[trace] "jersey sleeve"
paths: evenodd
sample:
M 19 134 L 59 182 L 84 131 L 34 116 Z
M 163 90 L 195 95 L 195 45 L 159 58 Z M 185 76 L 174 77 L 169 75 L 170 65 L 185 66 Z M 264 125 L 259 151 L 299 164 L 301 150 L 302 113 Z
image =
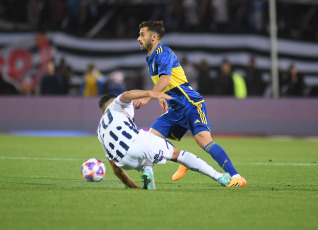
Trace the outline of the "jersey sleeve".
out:
M 134 118 L 134 109 L 132 103 L 133 102 L 125 103 L 120 101 L 119 98 L 122 96 L 120 95 L 115 98 L 115 100 L 107 107 L 112 111 L 124 112 L 126 113 L 132 118 Z
M 158 72 L 159 78 L 162 75 L 167 75 L 171 76 L 173 63 L 173 55 L 171 53 L 165 52 L 160 52 L 157 57 Z

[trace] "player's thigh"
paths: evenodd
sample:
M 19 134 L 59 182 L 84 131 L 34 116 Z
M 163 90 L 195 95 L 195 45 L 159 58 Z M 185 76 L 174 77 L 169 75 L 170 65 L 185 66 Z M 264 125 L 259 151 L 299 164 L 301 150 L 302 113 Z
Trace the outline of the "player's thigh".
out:
M 187 131 L 188 129 L 185 127 L 187 123 L 185 117 L 169 108 L 169 111 L 158 118 L 153 124 L 151 128 L 152 130 L 156 130 L 159 133 L 166 138 L 169 138 L 175 140 L 181 140 L 181 139 Z
M 141 157 L 139 158 L 135 158 L 137 157 L 133 156 L 128 152 L 120 161 L 115 163 L 117 166 L 123 169 L 127 170 L 131 170 L 133 169 L 139 171 L 142 169 L 144 161 L 143 161 Z
M 154 163 L 164 164 L 166 161 L 171 159 L 173 154 L 173 147 L 168 141 L 149 132 L 143 132 L 143 135 L 135 141 L 136 145 L 136 149 L 130 154 L 135 154 L 135 157 L 140 157 L 144 159 L 148 160 Z M 139 147 L 139 152 L 138 150 Z
M 204 102 L 197 105 L 190 106 L 187 110 L 188 111 L 187 116 L 189 128 L 194 136 L 203 131 L 211 132 L 211 129 L 209 121 L 207 115 L 207 111 L 205 105 L 205 103 Z
M 147 153 L 149 157 L 153 163 L 164 164 L 165 164 L 167 160 L 171 160 L 172 156 L 173 156 L 174 148 L 172 144 L 166 140 L 157 136 L 153 135 L 152 133 L 148 133 L 149 137 L 147 143 L 147 149 L 148 149 Z

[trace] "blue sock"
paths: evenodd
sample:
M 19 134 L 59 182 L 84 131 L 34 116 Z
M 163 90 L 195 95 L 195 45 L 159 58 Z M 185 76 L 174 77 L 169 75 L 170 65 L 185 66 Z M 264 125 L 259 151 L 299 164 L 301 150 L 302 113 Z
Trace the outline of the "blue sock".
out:
M 210 143 L 205 146 L 204 150 L 209 153 L 212 157 L 219 165 L 222 168 L 232 176 L 236 174 L 238 174 L 230 160 L 225 151 L 221 146 L 217 144 L 213 141 L 210 142 Z

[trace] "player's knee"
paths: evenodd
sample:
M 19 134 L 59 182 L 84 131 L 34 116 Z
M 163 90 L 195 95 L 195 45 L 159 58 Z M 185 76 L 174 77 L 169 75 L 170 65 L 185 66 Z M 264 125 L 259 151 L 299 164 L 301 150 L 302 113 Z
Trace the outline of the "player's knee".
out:
M 180 153 L 180 150 L 176 148 L 174 148 L 174 151 L 172 156 L 171 161 L 177 162 L 178 157 Z
M 203 131 L 199 133 L 194 136 L 194 138 L 199 146 L 203 149 L 204 149 L 204 147 L 212 141 L 212 138 L 210 133 L 211 132 Z
M 152 128 L 150 128 L 149 132 L 151 132 L 153 134 L 162 138 L 165 138 L 161 133 L 156 130 Z

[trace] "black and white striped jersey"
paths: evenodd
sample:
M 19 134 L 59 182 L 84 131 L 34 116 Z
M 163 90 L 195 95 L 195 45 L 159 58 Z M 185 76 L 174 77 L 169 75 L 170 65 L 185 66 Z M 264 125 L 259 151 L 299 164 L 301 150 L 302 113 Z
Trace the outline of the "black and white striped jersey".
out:
M 133 107 L 131 103 L 121 103 L 119 99 L 119 95 L 106 109 L 104 114 L 101 119 L 97 130 L 97 134 L 100 141 L 104 149 L 107 158 L 111 160 L 118 162 L 124 157 L 136 138 L 139 132 L 137 129 L 135 124 L 132 120 L 134 113 Z

